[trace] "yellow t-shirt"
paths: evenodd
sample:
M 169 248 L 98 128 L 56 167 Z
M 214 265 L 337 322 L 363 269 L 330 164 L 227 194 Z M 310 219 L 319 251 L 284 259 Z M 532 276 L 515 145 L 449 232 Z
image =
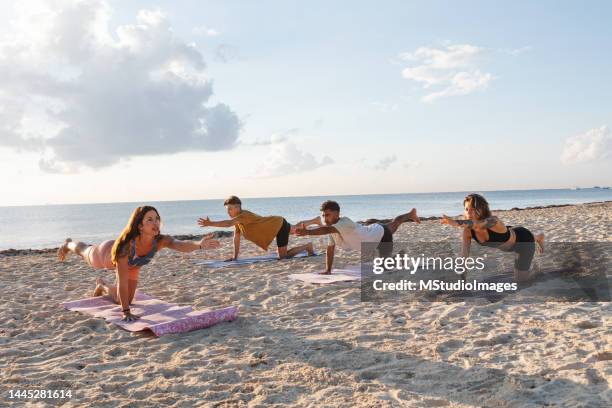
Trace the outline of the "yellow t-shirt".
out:
M 246 210 L 242 210 L 240 214 L 232 219 L 239 222 L 235 226 L 236 232 L 240 232 L 244 237 L 263 249 L 267 250 L 269 245 L 277 235 L 281 228 L 283 223 L 283 217 L 279 216 L 261 216 Z

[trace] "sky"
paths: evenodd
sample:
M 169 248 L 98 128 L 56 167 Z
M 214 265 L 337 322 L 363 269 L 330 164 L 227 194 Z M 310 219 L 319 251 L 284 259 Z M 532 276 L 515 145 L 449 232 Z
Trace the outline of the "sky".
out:
M 566 1 L 465 2 L 359 1 L 57 1 L 0 4 L 0 206 L 108 202 L 137 202 L 220 198 L 233 194 L 243 197 L 260 197 L 588 187 L 612 185 L 612 3 L 606 1 L 582 3 Z

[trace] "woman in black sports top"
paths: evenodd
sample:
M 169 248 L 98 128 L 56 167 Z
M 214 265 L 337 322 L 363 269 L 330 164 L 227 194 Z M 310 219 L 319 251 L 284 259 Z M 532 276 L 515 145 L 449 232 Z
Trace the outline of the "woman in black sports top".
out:
M 462 256 L 468 257 L 472 238 L 482 246 L 497 248 L 503 251 L 517 253 L 514 271 L 514 277 L 517 282 L 526 281 L 533 277 L 529 270 L 536 250 L 541 254 L 544 241 L 544 233 L 534 236 L 527 228 L 507 226 L 490 212 L 489 205 L 485 198 L 478 194 L 470 194 L 464 198 L 464 220 L 455 220 L 444 215 L 440 223 L 463 228 L 463 247 Z

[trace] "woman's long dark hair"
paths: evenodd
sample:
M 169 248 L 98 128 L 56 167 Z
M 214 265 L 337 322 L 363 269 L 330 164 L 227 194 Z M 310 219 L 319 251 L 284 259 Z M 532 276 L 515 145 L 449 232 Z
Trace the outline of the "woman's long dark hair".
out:
M 467 204 L 468 202 L 470 207 L 476 209 L 476 214 L 479 220 L 485 219 L 492 216 L 487 200 L 481 195 L 473 193 L 466 196 L 463 203 L 465 209 L 466 202 Z
M 159 217 L 158 211 L 153 206 L 142 206 L 136 208 L 133 212 L 126 226 L 118 238 L 116 239 L 111 252 L 113 264 L 117 265 L 118 259 L 123 252 L 126 246 L 131 241 L 140 235 L 139 227 L 142 223 L 146 213 L 152 210 L 156 212 Z M 156 239 L 162 235 L 158 234 Z

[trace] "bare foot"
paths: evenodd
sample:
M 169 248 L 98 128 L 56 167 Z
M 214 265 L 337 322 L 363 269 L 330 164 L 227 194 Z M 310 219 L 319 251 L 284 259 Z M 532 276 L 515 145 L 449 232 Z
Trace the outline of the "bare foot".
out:
M 533 274 L 529 271 L 520 271 L 515 269 L 514 274 L 514 279 L 517 283 L 521 283 L 528 282 L 531 278 L 531 274 Z
M 106 291 L 106 284 L 101 277 L 96 280 L 96 287 L 93 293 L 94 298 L 95 297 L 104 295 Z
M 527 271 L 523 271 L 515 270 L 514 273 L 514 278 L 517 283 L 524 283 L 529 282 L 541 275 L 541 271 L 538 265 L 534 264 L 531 269 Z
M 324 275 L 331 275 L 331 271 L 327 272 L 329 271 L 322 271 L 324 272 L 320 272 L 317 274 Z
M 537 234 L 535 238 L 536 246 L 536 252 L 538 255 L 542 255 L 544 251 L 544 243 L 545 237 L 543 233 L 539 233 L 541 234 Z
M 68 252 L 69 252 L 68 243 L 72 242 L 71 238 L 67 238 L 62 246 L 58 249 L 57 254 L 59 261 L 63 262 L 65 259 Z
M 410 219 L 418 224 L 420 224 L 420 218 L 418 217 L 416 208 L 413 208 L 409 213 L 409 215 Z
M 308 256 L 313 256 L 314 254 L 314 250 L 313 245 L 312 243 L 308 243 L 306 249 Z

